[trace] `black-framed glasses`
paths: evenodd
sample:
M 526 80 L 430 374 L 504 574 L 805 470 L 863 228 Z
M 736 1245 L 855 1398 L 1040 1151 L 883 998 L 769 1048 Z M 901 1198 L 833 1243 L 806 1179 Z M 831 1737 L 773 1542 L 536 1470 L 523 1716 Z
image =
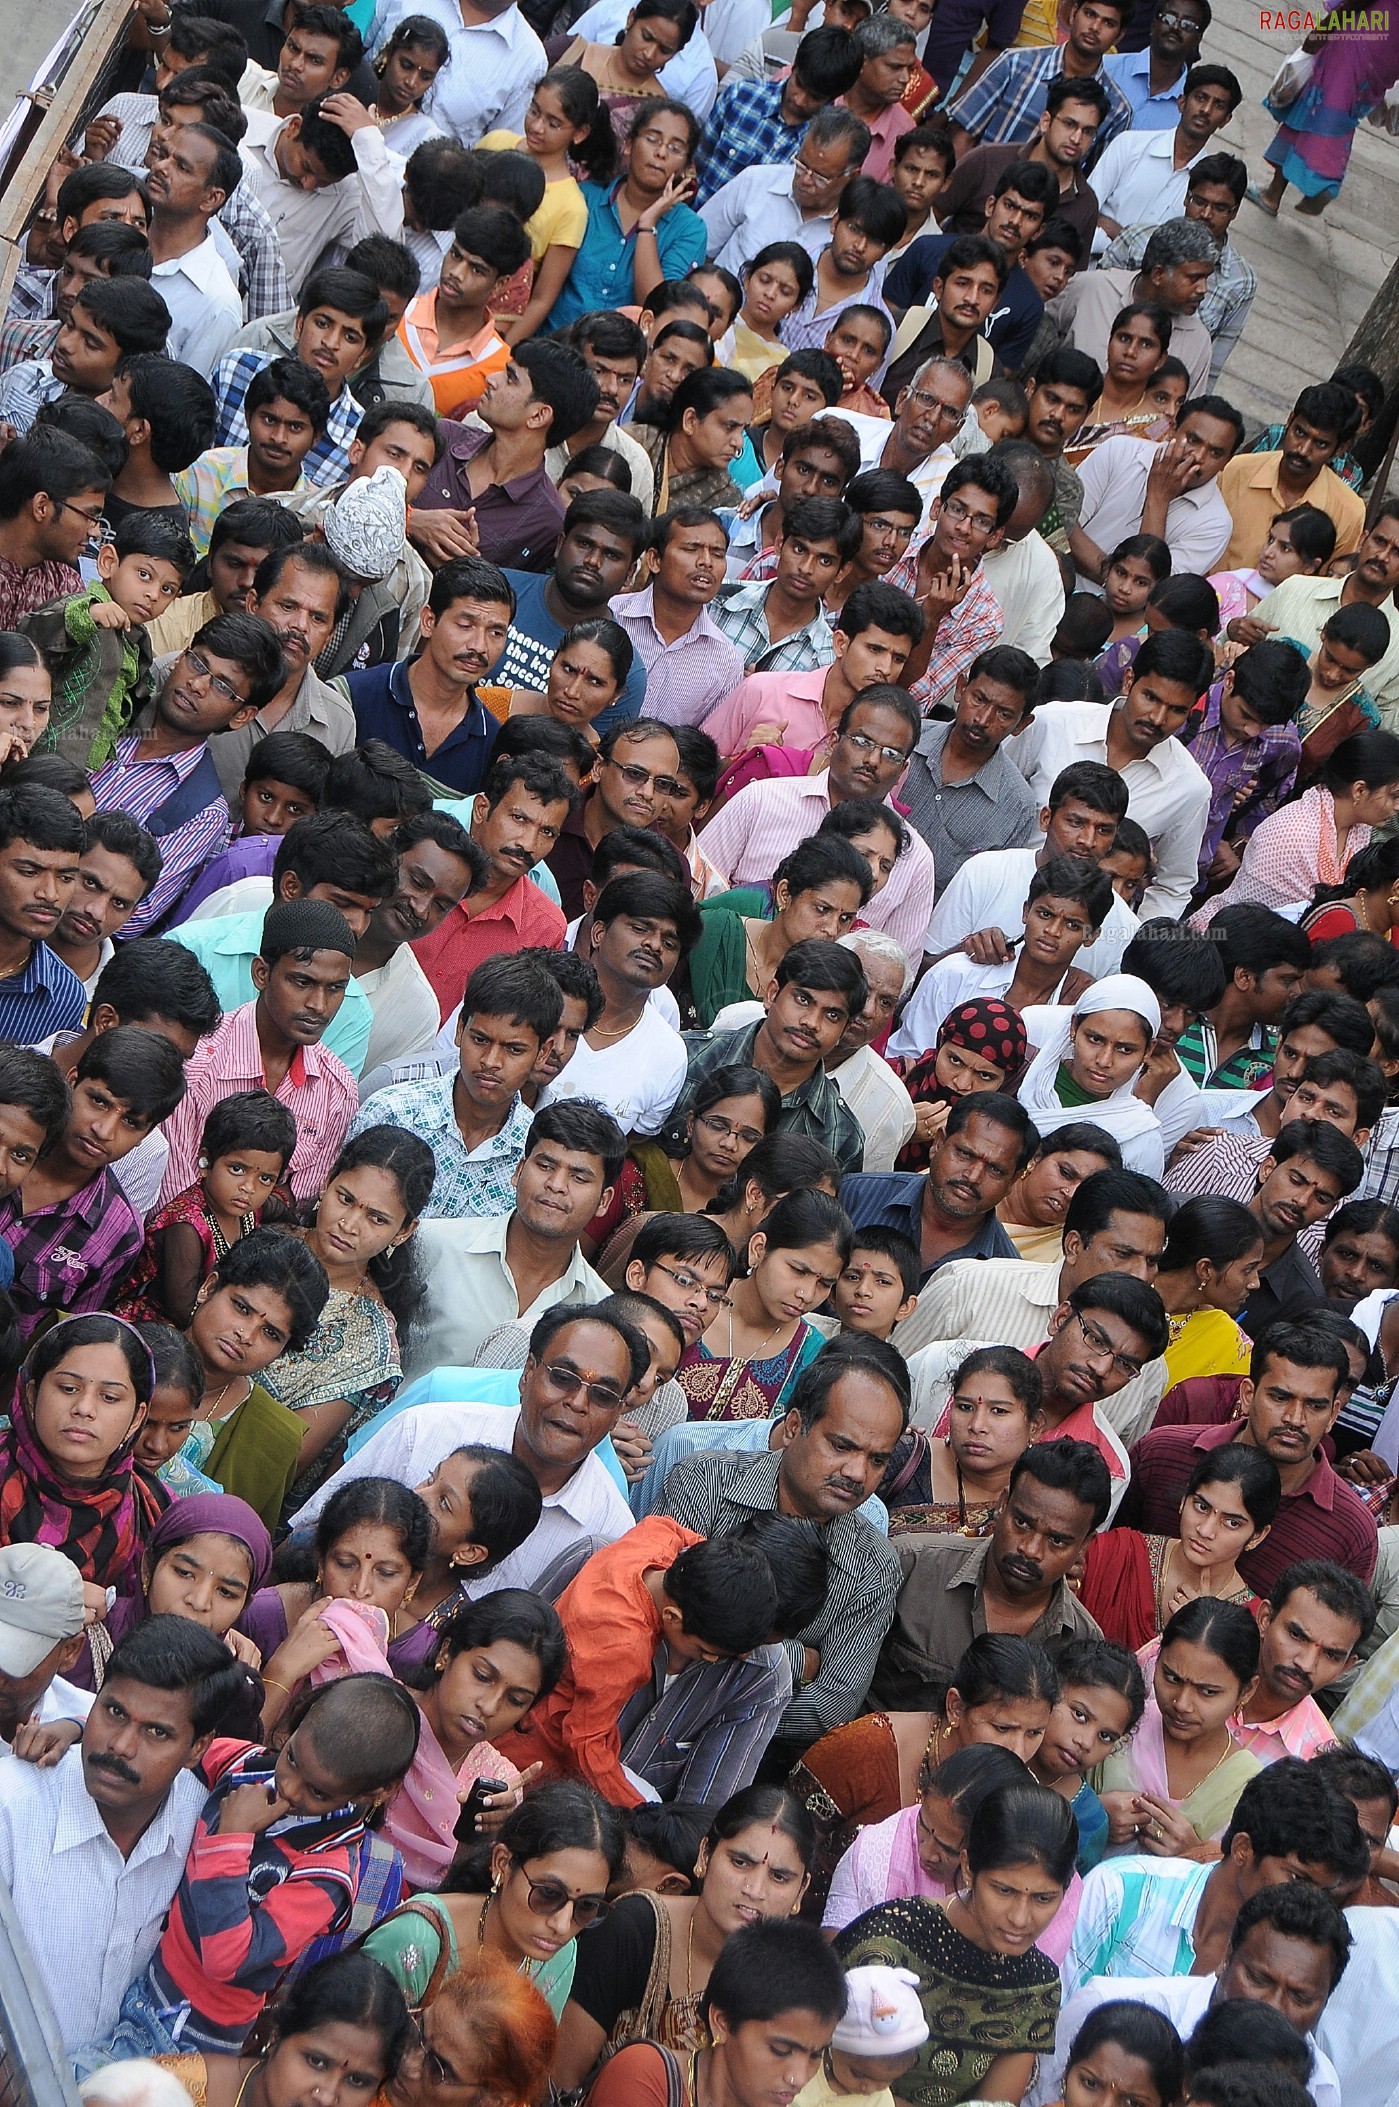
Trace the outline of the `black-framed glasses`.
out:
M 1095 1325 L 1090 1324 L 1081 1312 L 1075 1312 L 1075 1318 L 1089 1350 L 1097 1359 L 1109 1361 L 1114 1369 L 1129 1381 L 1141 1375 L 1144 1364 L 1142 1360 L 1117 1351 L 1107 1336 Z
M 85 522 L 89 531 L 83 554 L 95 556 L 107 544 L 114 540 L 113 530 L 102 512 L 91 514 L 67 500 L 55 499 L 55 503 L 61 511 L 70 512 Z
M 710 1113 L 696 1114 L 696 1123 L 702 1125 L 719 1140 L 736 1139 L 750 1149 L 764 1139 L 763 1132 L 748 1126 L 738 1126 L 726 1119 Z
M 222 677 L 214 674 L 208 662 L 202 654 L 192 648 L 187 648 L 185 655 L 188 666 L 199 680 L 207 683 L 212 690 L 224 700 L 241 706 L 247 699 Z
M 680 1292 L 685 1295 L 702 1295 L 710 1309 L 717 1310 L 728 1305 L 730 1298 L 725 1290 L 701 1281 L 697 1276 L 656 1261 L 653 1269 L 662 1271 L 673 1281 Z
M 531 1912 L 542 1919 L 555 1917 L 567 1906 L 571 1906 L 573 1926 L 580 1930 L 600 1920 L 609 1907 L 605 1894 L 573 1895 L 557 1877 L 548 1876 L 538 1879 L 530 1875 L 523 1861 L 516 1858 L 515 1863 L 528 1888 L 527 1902 Z
M 608 1383 L 590 1382 L 565 1363 L 542 1363 L 542 1372 L 558 1395 L 571 1400 L 583 1394 L 589 1407 L 613 1413 L 622 1407 L 625 1393 Z

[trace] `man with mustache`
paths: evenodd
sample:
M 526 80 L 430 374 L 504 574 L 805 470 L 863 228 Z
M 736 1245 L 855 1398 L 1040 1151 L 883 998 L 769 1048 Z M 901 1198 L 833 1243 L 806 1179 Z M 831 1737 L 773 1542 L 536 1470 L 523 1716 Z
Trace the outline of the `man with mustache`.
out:
M 619 724 L 602 739 L 593 781 L 564 823 L 545 859 L 558 887 L 559 901 L 571 921 L 586 911 L 585 888 L 592 876 L 594 855 L 601 841 L 616 828 L 651 829 L 655 823 L 661 796 L 680 794 L 674 780 L 680 754 L 670 726 L 649 716 Z
M 439 1032 L 438 1002 L 412 948 L 416 941 L 435 932 L 464 897 L 485 882 L 488 866 L 485 855 L 451 814 L 434 810 L 404 818 L 388 842 L 399 860 L 395 890 L 374 909 L 356 950 L 354 981 L 369 1000 L 373 1018 L 362 1074 L 426 1053 Z
M 580 623 L 610 616 L 613 596 L 625 591 L 648 538 L 648 521 L 637 498 L 610 488 L 582 492 L 569 503 L 553 571 L 512 570 L 505 573 L 517 599 L 496 684 L 545 692 L 551 663 L 567 632 Z M 646 694 L 645 668 L 636 660 L 616 701 L 590 719 L 590 729 L 602 737 L 612 726 L 641 716 Z
M 101 1694 L 84 1723 L 81 1740 L 50 1769 L 19 1761 L 0 1762 L 0 1871 L 67 2052 L 110 2032 L 129 1982 L 144 1972 L 181 1879 L 207 1788 L 197 1769 L 224 1711 L 244 1693 L 247 1671 L 212 1633 L 182 1618 L 155 1615 L 142 1623 L 111 1655 Z
M 1090 1443 L 1060 1438 L 1029 1446 L 1013 1466 L 1009 1489 L 989 1536 L 970 1542 L 958 1535 L 918 1534 L 900 1539 L 899 1557 L 903 1578 L 892 1626 L 882 1648 L 869 1693 L 871 1703 L 894 1711 L 936 1706 L 963 1652 L 979 1632 L 1011 1632 L 1046 1646 L 1059 1637 L 1100 1637 L 1098 1626 L 1067 1585 L 1067 1576 L 1082 1554 L 1089 1538 L 1106 1520 L 1111 1502 L 1111 1475 L 1100 1451 Z
M 1364 1161 L 1354 1142 L 1336 1126 L 1322 1120 L 1298 1118 L 1285 1122 L 1258 1171 L 1257 1190 L 1247 1204 L 1263 1229 L 1265 1241 L 1259 1284 L 1238 1316 L 1249 1337 L 1257 1341 L 1273 1323 L 1303 1317 L 1307 1305 L 1324 1299 L 1317 1268 L 1298 1243 L 1298 1233 L 1323 1220 L 1362 1183 Z
M 1332 1561 L 1311 1560 L 1287 1567 L 1258 1616 L 1263 1639 L 1256 1687 L 1230 1723 L 1236 1739 L 1266 1765 L 1288 1755 L 1307 1759 L 1338 1738 L 1316 1702 L 1317 1694 L 1336 1682 L 1352 1665 L 1375 1622 L 1375 1603 L 1368 1587 Z
M 855 1174 L 842 1180 L 841 1201 L 857 1228 L 874 1223 L 901 1229 L 920 1249 L 924 1285 L 938 1268 L 956 1259 L 1016 1260 L 1015 1248 L 994 1211 L 1033 1152 L 1036 1138 L 1027 1113 L 1015 1098 L 1001 1093 L 977 1092 L 960 1098 L 950 1111 L 940 1140 L 930 1155 L 928 1173 Z

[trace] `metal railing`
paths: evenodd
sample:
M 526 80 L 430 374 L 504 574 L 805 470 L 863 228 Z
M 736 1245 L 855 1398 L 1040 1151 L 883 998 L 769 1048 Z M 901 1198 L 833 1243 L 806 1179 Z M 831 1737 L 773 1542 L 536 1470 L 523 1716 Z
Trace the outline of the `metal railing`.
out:
M 7 1890 L 0 1882 L 0 2107 L 79 2107 L 78 2096 L 62 2051 L 56 2020 L 36 1972 Z

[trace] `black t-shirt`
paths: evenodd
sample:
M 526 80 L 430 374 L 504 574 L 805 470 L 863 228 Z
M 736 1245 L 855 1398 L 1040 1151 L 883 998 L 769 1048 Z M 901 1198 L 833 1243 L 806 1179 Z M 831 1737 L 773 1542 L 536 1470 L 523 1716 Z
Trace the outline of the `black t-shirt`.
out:
M 642 2001 L 655 1950 L 656 1919 L 651 1900 L 645 1894 L 623 1896 L 601 1923 L 583 1932 L 577 1940 L 577 1957 L 570 1997 L 609 2036 L 621 2013 L 636 2008 Z

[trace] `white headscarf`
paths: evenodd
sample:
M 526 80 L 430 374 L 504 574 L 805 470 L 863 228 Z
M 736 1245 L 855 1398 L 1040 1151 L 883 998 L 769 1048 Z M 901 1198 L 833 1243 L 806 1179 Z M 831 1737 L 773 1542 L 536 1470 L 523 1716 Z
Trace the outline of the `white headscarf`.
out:
M 1105 1128 L 1121 1145 L 1125 1165 L 1159 1178 L 1165 1165 L 1160 1125 L 1154 1109 L 1132 1095 L 1141 1066 L 1107 1098 L 1078 1106 L 1063 1106 L 1055 1089 L 1061 1064 L 1067 1057 L 1074 1026 L 1082 1016 L 1123 1009 L 1142 1017 L 1154 1038 L 1161 1026 L 1160 1002 L 1144 980 L 1130 974 L 1114 974 L 1097 981 L 1073 1006 L 1040 1013 L 1053 1021 L 1016 1093 L 1042 1136 L 1070 1123 L 1090 1122 Z

